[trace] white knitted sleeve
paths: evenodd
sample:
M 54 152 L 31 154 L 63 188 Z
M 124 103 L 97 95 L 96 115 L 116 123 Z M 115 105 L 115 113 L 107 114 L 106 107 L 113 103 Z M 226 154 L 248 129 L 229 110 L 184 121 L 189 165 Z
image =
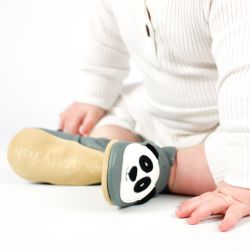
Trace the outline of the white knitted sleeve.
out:
M 224 180 L 229 184 L 246 188 L 250 188 L 250 0 L 212 0 L 208 20 L 213 41 L 212 46 L 212 53 L 217 65 L 219 75 L 217 83 L 218 93 L 218 103 L 220 128 L 224 135 L 225 143 L 224 154 L 225 158 L 225 162 L 218 158 L 219 164 L 226 164 L 227 171 Z M 214 151 L 208 148 L 218 146 L 209 142 L 207 146 L 209 152 Z M 216 157 L 213 159 L 216 161 Z
M 96 5 L 95 11 L 92 16 L 87 34 L 86 46 L 84 48 L 84 60 L 82 68 L 82 72 L 83 84 L 79 94 L 78 94 L 80 101 L 95 105 L 105 109 L 112 107 L 122 88 L 124 78 L 128 75 L 129 69 L 129 56 L 126 48 L 120 36 L 119 30 L 109 2 L 109 0 L 99 0 Z

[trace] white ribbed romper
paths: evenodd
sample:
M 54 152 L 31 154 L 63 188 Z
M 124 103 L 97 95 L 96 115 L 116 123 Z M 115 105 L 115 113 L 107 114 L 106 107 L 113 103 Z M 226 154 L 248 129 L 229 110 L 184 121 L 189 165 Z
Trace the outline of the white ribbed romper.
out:
M 200 143 L 205 143 L 206 156 L 214 178 L 216 182 L 223 179 L 230 184 L 243 187 L 250 188 L 250 0 L 113 0 L 99 0 L 96 11 L 91 21 L 83 68 L 84 80 L 83 87 L 80 91 L 79 101 L 93 104 L 108 110 L 108 115 L 101 119 L 97 125 L 114 124 L 127 128 L 162 146 L 186 147 Z M 130 57 L 136 63 L 142 75 L 143 80 L 140 84 L 123 87 L 123 82 L 129 71 L 129 63 Z

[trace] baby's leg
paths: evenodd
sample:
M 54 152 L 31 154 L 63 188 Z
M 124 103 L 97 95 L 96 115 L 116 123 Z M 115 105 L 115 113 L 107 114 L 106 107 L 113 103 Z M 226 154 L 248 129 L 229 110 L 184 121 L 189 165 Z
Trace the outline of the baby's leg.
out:
M 179 149 L 177 151 L 176 163 L 171 169 L 170 179 L 169 180 L 168 187 L 170 191 L 177 194 L 194 195 L 199 195 L 205 192 L 215 190 L 216 186 L 209 168 L 206 158 L 204 148 L 204 144 L 198 144 L 200 145 Z
M 177 152 L 176 163 L 171 169 L 170 178 L 168 183 L 168 187 L 171 192 L 178 194 L 193 195 L 197 195 L 201 194 L 205 192 L 214 190 L 216 186 L 210 171 L 206 158 L 203 144 L 198 144 L 200 145 L 184 148 L 178 149 Z M 114 125 L 104 125 L 93 129 L 89 136 L 98 137 L 105 137 L 109 139 L 113 139 L 124 140 L 133 142 L 137 142 L 141 141 L 140 137 L 134 133 L 130 130 Z
M 99 140 L 93 137 L 101 137 L 109 139 L 114 139 L 132 141 L 139 141 L 141 137 L 134 135 L 130 130 L 117 126 L 110 125 L 105 125 L 95 128 L 91 135 L 92 137 L 81 137 L 72 135 L 57 131 L 32 128 L 27 128 L 20 131 L 13 137 L 8 148 L 8 159 L 10 164 L 16 173 L 25 179 L 35 182 L 43 182 L 55 184 L 72 185 L 85 185 L 97 183 L 100 183 L 104 151 L 109 140 L 101 139 Z
M 140 137 L 135 134 L 131 131 L 129 130 L 116 125 L 104 125 L 93 129 L 89 136 L 91 136 L 97 138 L 104 137 L 108 139 L 126 140 L 127 141 L 136 142 L 141 141 Z

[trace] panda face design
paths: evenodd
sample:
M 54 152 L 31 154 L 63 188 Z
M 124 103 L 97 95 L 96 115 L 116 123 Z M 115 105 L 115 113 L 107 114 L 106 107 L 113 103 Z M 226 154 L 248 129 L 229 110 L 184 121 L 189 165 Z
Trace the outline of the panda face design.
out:
M 154 147 L 150 143 L 145 146 L 137 143 L 131 143 L 126 147 L 123 155 L 122 170 L 121 174 L 120 197 L 123 202 L 128 203 L 139 201 L 146 197 L 150 192 L 154 189 L 159 177 L 160 171 L 158 160 L 158 153 Z

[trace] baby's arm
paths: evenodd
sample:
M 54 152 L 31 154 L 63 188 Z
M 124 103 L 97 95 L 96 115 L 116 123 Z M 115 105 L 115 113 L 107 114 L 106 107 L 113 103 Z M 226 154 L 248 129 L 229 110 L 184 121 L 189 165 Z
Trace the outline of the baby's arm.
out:
M 177 217 L 182 218 L 188 218 L 188 224 L 196 224 L 212 215 L 221 214 L 225 216 L 218 228 L 222 231 L 229 231 L 242 217 L 250 215 L 250 189 L 241 188 L 230 185 L 222 181 L 216 186 L 212 176 L 207 162 L 204 148 L 204 144 L 198 144 L 200 145 L 179 149 L 177 151 L 175 165 L 172 167 L 168 187 L 171 192 L 179 194 L 192 195 L 199 195 L 180 204 L 179 208 L 176 212 Z

